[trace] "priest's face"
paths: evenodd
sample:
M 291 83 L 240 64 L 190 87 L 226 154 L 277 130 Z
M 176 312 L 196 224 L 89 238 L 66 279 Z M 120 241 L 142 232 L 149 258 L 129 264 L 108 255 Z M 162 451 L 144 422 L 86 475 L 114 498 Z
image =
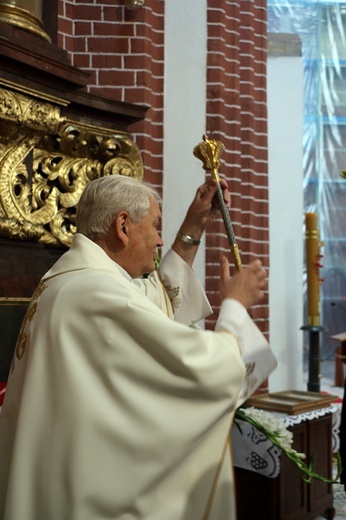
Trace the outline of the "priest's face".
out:
M 161 220 L 161 211 L 158 202 L 154 199 L 150 197 L 150 206 L 147 215 L 137 224 L 132 223 L 129 257 L 129 263 L 131 271 L 128 271 L 133 278 L 149 273 L 155 270 L 155 263 L 157 251 L 157 248 L 162 246 L 163 242 L 158 230 Z

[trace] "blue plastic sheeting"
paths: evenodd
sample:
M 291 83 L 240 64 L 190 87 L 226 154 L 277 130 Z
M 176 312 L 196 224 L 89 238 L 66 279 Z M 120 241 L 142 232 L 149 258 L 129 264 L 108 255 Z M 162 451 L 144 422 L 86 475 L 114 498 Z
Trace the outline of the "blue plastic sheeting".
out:
M 329 336 L 346 332 L 346 180 L 341 177 L 341 171 L 346 169 L 346 2 L 326 0 L 322 1 L 292 1 L 268 0 L 268 33 L 281 33 L 298 34 L 302 43 L 302 54 L 304 65 L 304 125 L 303 130 L 304 212 L 317 212 L 320 238 L 323 245 L 321 249 L 323 268 L 319 269 L 323 281 L 320 287 L 321 323 L 329 330 L 321 334 L 321 358 L 332 359 L 339 344 Z M 306 267 L 303 276 L 305 308 L 302 324 L 307 324 L 306 285 Z M 305 243 L 305 219 L 302 215 L 302 238 Z M 307 353 L 308 337 L 303 352 Z

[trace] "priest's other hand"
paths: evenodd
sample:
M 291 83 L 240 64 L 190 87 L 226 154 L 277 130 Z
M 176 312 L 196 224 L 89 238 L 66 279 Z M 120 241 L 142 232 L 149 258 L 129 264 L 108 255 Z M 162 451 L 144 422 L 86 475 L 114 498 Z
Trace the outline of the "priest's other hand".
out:
M 249 264 L 250 265 L 238 272 L 233 276 L 230 275 L 230 267 L 229 262 L 225 256 L 222 256 L 220 262 L 220 289 L 221 299 L 232 298 L 238 301 L 247 309 L 259 301 L 264 298 L 264 292 L 267 288 L 268 284 L 267 277 L 267 272 L 262 266 L 261 261 L 257 259 Z

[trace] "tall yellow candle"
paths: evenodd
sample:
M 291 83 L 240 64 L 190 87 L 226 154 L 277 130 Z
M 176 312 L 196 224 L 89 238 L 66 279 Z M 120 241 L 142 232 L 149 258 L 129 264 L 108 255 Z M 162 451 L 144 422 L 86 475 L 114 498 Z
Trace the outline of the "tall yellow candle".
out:
M 317 217 L 316 213 L 305 213 L 306 233 L 306 258 L 307 280 L 307 296 L 308 318 L 308 325 L 320 325 L 320 306 L 319 295 L 320 291 L 319 268 L 320 248 L 321 244 L 319 240 L 319 235 L 317 225 Z

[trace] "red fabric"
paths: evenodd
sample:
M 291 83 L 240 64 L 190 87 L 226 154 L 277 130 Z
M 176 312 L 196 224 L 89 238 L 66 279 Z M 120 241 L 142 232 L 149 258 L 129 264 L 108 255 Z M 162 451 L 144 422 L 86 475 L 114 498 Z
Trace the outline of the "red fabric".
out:
M 343 403 L 343 399 L 341 397 L 335 396 L 336 397 L 334 401 L 332 402 L 337 403 Z M 324 391 L 320 392 L 325 395 L 330 395 L 329 392 Z
M 0 381 L 0 406 L 2 406 L 5 394 L 6 387 L 6 383 L 1 383 Z

